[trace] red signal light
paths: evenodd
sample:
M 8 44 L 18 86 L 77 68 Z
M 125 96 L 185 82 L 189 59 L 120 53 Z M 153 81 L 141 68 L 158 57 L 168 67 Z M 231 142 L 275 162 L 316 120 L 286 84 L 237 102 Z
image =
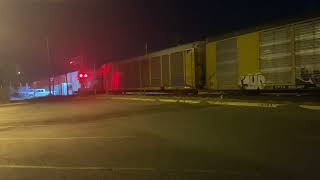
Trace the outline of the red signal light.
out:
M 86 73 L 82 73 L 78 74 L 79 79 L 88 78 L 90 76 Z

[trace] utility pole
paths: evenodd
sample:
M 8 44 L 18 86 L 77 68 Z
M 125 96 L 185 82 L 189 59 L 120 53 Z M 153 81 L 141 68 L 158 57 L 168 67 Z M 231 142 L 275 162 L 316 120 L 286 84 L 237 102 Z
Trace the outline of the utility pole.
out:
M 54 81 L 52 63 L 50 54 L 49 39 L 47 36 L 45 40 L 46 40 L 47 57 L 49 68 L 49 95 L 52 95 L 51 83 L 51 79 L 53 83 L 53 91 L 54 89 Z M 53 79 L 50 78 L 52 77 Z
M 94 80 L 95 78 L 94 83 L 94 95 L 98 94 L 97 93 L 97 86 L 96 88 L 97 84 L 97 76 L 98 78 L 96 71 L 96 65 L 95 61 L 93 65 L 93 68 Z
M 148 43 L 146 41 L 145 48 L 145 53 L 147 56 L 148 52 Z
M 69 88 L 68 79 L 68 73 L 65 74 L 66 78 L 66 85 L 67 93 L 66 91 L 67 95 L 68 97 L 69 95 L 69 90 L 68 86 Z

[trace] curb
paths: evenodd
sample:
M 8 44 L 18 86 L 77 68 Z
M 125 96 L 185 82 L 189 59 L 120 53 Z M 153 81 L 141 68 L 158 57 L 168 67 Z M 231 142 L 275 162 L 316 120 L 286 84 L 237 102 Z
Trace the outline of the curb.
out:
M 246 102 L 231 102 L 215 101 L 208 101 L 209 104 L 214 105 L 221 105 L 238 106 L 255 107 L 259 107 L 272 108 L 276 108 L 280 106 L 282 106 L 285 104 L 280 104 L 266 103 L 262 103 Z
M 205 103 L 211 105 L 230 106 L 251 107 L 273 108 L 277 108 L 283 106 L 288 105 L 290 104 L 280 103 L 275 103 L 255 102 L 248 102 L 232 101 L 212 100 L 204 100 L 206 99 L 200 100 L 185 99 L 155 98 L 148 98 L 128 97 L 110 97 L 106 98 L 101 99 L 122 100 L 138 101 L 149 102 L 153 102 L 174 103 L 194 104 L 198 104 Z M 297 106 L 303 109 L 306 109 L 316 111 L 320 111 L 320 105 L 310 105 L 298 104 Z M 14 103 L 0 104 L 0 108 L 2 107 L 6 107 L 29 104 L 27 103 L 29 102 L 17 102 L 19 103 Z
M 129 100 L 136 101 L 155 102 L 174 103 L 196 104 L 205 103 L 212 105 L 216 105 L 233 106 L 255 107 L 272 108 L 277 108 L 277 107 L 285 105 L 286 104 L 263 103 L 259 102 L 256 103 L 254 102 L 227 102 L 221 101 L 205 100 L 201 101 L 201 100 L 179 99 L 174 99 L 158 98 L 152 99 L 154 98 L 139 98 L 131 97 L 133 98 L 127 97 L 111 97 L 112 100 Z

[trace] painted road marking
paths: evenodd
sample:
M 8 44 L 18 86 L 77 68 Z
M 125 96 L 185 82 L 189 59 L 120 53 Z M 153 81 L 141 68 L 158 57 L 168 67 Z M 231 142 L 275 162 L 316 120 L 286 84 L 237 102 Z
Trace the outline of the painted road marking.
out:
M 306 109 L 313 110 L 320 110 L 320 106 L 308 105 L 300 105 L 299 107 Z
M 159 99 L 160 102 L 167 102 L 174 103 L 178 102 L 178 100 L 172 99 Z
M 17 103 L 12 103 L 4 104 L 0 104 L 0 107 L 7 107 L 19 105 L 29 104 L 26 102 L 21 102 Z
M 195 104 L 198 104 L 202 102 L 198 100 L 179 100 L 180 103 Z
M 12 137 L 6 138 L 0 138 L 0 141 L 26 141 L 43 140 L 80 140 L 97 139 L 112 140 L 116 140 L 121 139 L 119 140 L 125 139 L 129 139 L 136 138 L 136 136 L 118 136 L 108 137 L 98 136 L 96 137 L 20 137 L 16 138 Z
M 316 141 L 320 141 L 320 136 L 318 135 L 309 135 L 305 136 L 300 136 L 297 138 L 304 140 Z
M 164 173 L 184 173 L 188 174 L 192 173 L 201 174 L 221 174 L 237 176 L 257 177 L 261 176 L 261 174 L 257 172 L 253 172 L 252 174 L 243 174 L 239 171 L 231 170 L 227 170 L 205 169 L 206 170 L 199 169 L 195 169 L 175 170 L 177 169 L 162 170 L 154 168 L 118 168 L 108 167 L 96 166 L 98 167 L 90 166 L 52 166 L 30 165 L 24 165 L 0 164 L 0 169 L 35 169 L 39 170 L 43 169 L 56 170 L 71 170 L 92 171 L 98 171 L 96 170 L 103 171 L 115 172 L 119 173 L 124 172 L 128 173 L 130 171 L 134 173 L 137 172 L 143 173 L 142 172 L 159 174 L 159 172 Z
M 47 169 L 64 170 L 110 170 L 111 172 L 112 168 L 102 167 L 77 167 L 59 166 L 45 166 L 27 165 L 0 165 L 0 168 L 3 169 Z
M 46 127 L 51 125 L 46 125 L 42 124 L 44 125 L 39 124 L 37 125 L 19 125 L 5 126 L 1 126 L 0 124 L 0 129 L 2 129 L 15 128 L 20 127 Z
M 119 97 L 111 97 L 111 99 L 116 100 L 128 100 L 143 101 L 147 101 L 152 102 L 157 101 L 155 99 L 145 98 L 133 98 Z
M 80 166 L 50 166 L 32 165 L 14 165 L 0 164 L 0 169 L 46 169 L 65 170 L 98 170 L 117 171 L 154 171 L 157 169 L 153 168 L 118 168 L 106 167 L 102 167 Z
M 85 170 L 89 171 L 96 170 L 101 170 L 115 172 L 127 171 L 126 172 L 130 171 L 151 172 L 157 172 L 158 169 L 154 168 L 120 168 L 106 167 L 102 167 L 96 166 L 98 167 L 90 166 L 51 166 L 31 165 L 18 165 L 0 164 L 0 169 L 39 169 L 60 170 Z M 240 171 L 226 170 L 221 171 L 213 169 L 211 170 L 191 169 L 193 170 L 177 170 L 172 169 L 164 171 L 163 170 L 160 172 L 168 172 L 172 173 L 176 172 L 191 173 L 212 174 L 220 173 L 225 174 L 236 175 L 241 176 L 241 172 Z M 255 173 L 254 176 L 259 176 L 259 174 Z

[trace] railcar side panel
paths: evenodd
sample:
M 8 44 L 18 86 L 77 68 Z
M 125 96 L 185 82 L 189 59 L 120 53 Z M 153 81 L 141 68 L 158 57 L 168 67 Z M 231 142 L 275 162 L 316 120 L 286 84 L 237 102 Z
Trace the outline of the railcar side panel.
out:
M 188 50 L 187 50 L 183 52 L 184 60 L 184 72 L 185 86 L 188 87 L 194 87 L 196 86 L 195 79 L 195 53 L 193 48 Z
M 320 20 L 314 20 L 306 22 L 297 24 L 294 29 L 295 49 L 295 63 L 296 67 L 295 71 L 296 81 L 297 85 L 303 85 L 320 87 Z
M 148 87 L 149 87 L 150 82 L 149 65 L 149 60 L 147 59 L 143 59 L 141 62 L 141 72 L 142 86 L 143 88 Z
M 183 87 L 185 83 L 184 82 L 184 68 L 183 53 L 181 52 L 176 52 L 170 55 L 171 59 L 170 57 L 171 69 L 171 80 L 172 86 L 179 87 Z
M 126 82 L 125 80 L 126 86 L 123 88 L 128 89 L 135 89 L 140 87 L 140 74 L 139 61 L 132 61 L 134 62 L 130 62 L 126 63 L 126 68 L 124 73 L 126 74 L 125 79 L 126 77 Z
M 162 58 L 162 83 L 163 87 L 169 87 L 171 86 L 170 79 L 170 56 L 168 55 L 163 55 Z
M 268 86 L 276 85 L 279 86 L 294 85 L 295 83 L 294 78 L 292 78 L 294 74 L 294 62 L 292 42 L 292 31 L 290 26 L 280 27 L 280 28 L 263 31 L 260 34 L 260 58 L 259 62 L 260 66 L 260 70 L 266 80 L 265 84 Z
M 216 76 L 219 90 L 223 90 L 227 89 L 229 90 L 238 89 L 238 59 L 237 52 L 238 54 L 237 45 L 237 41 L 236 37 L 231 39 L 224 40 L 222 41 L 218 41 L 216 45 Z
M 206 73 L 206 88 L 212 90 L 213 90 L 217 89 L 216 72 L 216 42 L 208 42 L 206 45 L 206 59 L 205 63 Z
M 160 87 L 162 86 L 161 77 L 161 57 L 159 56 L 155 57 L 150 58 L 151 77 L 151 81 L 150 86 L 153 87 Z
M 265 81 L 264 76 L 260 73 L 259 68 L 259 35 L 258 31 L 253 33 L 245 34 L 240 36 L 237 38 L 238 58 L 238 68 L 239 76 L 238 83 L 240 88 L 245 89 L 253 90 L 256 89 L 263 89 Z

